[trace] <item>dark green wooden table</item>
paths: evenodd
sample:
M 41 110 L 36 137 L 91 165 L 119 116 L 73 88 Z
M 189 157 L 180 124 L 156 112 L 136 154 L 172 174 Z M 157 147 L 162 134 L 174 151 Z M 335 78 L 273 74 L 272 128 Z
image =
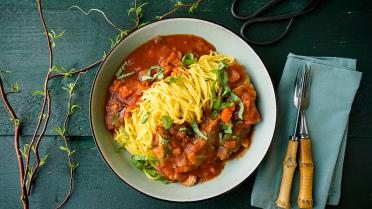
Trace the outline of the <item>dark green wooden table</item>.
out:
M 272 78 L 274 85 L 278 85 L 287 54 L 291 52 L 303 55 L 348 57 L 358 59 L 358 70 L 363 72 L 363 78 L 350 117 L 348 140 L 343 173 L 342 194 L 339 206 L 330 208 L 372 208 L 372 112 L 371 108 L 372 72 L 372 2 L 368 0 L 353 1 L 341 0 L 323 1 L 322 6 L 313 13 L 296 20 L 293 30 L 282 42 L 266 47 L 253 46 L 265 64 Z M 78 93 L 78 101 L 83 107 L 73 119 L 71 130 L 71 144 L 77 150 L 75 160 L 81 163 L 76 173 L 74 193 L 65 208 L 222 208 L 226 209 L 239 208 L 250 208 L 250 197 L 255 175 L 254 174 L 232 191 L 210 200 L 186 204 L 161 201 L 146 196 L 131 188 L 118 179 L 105 164 L 96 148 L 87 123 L 89 90 L 96 69 L 83 76 Z M 35 0 L 19 1 L 3 0 L 0 5 L 0 69 L 10 69 L 14 72 L 9 76 L 11 81 L 21 81 L 22 93 L 11 98 L 11 102 L 20 104 L 15 106 L 25 124 L 22 134 L 28 136 L 33 128 L 32 122 L 40 107 L 39 99 L 32 97 L 30 92 L 35 89 L 40 89 L 43 77 L 47 68 L 48 54 L 37 12 Z M 85 16 L 76 11 L 67 10 L 74 5 L 80 5 L 83 9 L 96 8 L 103 10 L 113 22 L 124 28 L 130 25 L 126 14 L 132 3 L 128 0 L 86 1 L 69 0 L 65 1 L 44 1 L 45 19 L 50 28 L 59 31 L 66 30 L 65 36 L 57 43 L 55 59 L 56 64 L 71 67 L 79 67 L 86 66 L 102 56 L 102 52 L 109 48 L 108 37 L 114 37 L 115 31 L 98 15 Z M 31 200 L 31 208 L 54 208 L 62 199 L 67 189 L 68 172 L 64 154 L 58 148 L 61 141 L 51 130 L 42 145 L 42 150 L 49 154 L 47 164 L 40 173 Z M 12 129 L 3 105 L 0 105 L 0 189 L 0 208 L 20 208 L 18 169 L 13 148 Z M 205 19 L 217 23 L 237 33 L 242 23 L 233 19 L 229 12 L 230 0 L 206 0 L 191 17 Z M 54 119 L 48 129 L 60 123 L 64 106 L 58 102 L 65 100 L 65 94 L 60 89 L 60 80 L 51 83 L 53 98 Z M 150 20 L 155 16 L 166 12 L 176 1 L 160 1 L 152 1 L 145 9 L 145 19 Z M 277 12 L 300 8 L 307 1 L 293 0 L 275 9 Z M 266 1 L 244 1 L 241 12 L 246 13 L 252 12 Z M 279 31 L 280 26 L 270 25 L 269 29 L 256 28 L 253 32 L 263 37 Z M 185 12 L 179 12 L 174 16 L 191 16 Z

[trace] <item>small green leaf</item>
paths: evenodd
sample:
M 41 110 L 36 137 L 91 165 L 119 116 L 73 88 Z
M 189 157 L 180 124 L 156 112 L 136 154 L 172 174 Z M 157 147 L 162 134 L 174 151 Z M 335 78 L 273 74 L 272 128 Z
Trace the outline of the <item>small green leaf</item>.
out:
M 103 53 L 102 59 L 105 59 L 107 56 L 107 54 L 105 50 Z
M 59 146 L 59 150 L 60 149 L 64 151 L 69 155 L 71 154 L 71 149 L 68 147 L 63 146 Z
M 46 120 L 47 116 L 48 115 L 44 113 L 42 116 L 42 120 Z
M 193 54 L 192 53 L 188 53 L 184 55 L 182 59 L 182 66 L 188 66 L 195 63 L 196 61 L 196 60 Z
M 181 1 L 177 1 L 177 4 L 176 2 L 175 7 L 181 7 L 186 5 Z
M 40 95 L 44 95 L 44 91 L 38 90 L 33 90 L 32 93 L 33 96 Z
M 160 20 L 162 19 L 162 16 L 155 16 L 155 19 Z
M 72 162 L 74 163 L 70 163 L 69 166 L 73 171 L 75 171 L 79 165 L 79 163 L 77 162 Z
M 148 4 L 148 2 L 146 2 L 136 8 L 135 12 L 137 17 L 141 18 L 142 16 L 142 10 L 143 12 L 142 7 Z
M 57 66 L 53 65 L 51 69 L 49 70 L 52 72 L 59 72 L 60 70 L 61 69 Z
M 195 133 L 201 137 L 202 138 L 206 140 L 207 140 L 207 138 L 206 134 L 199 129 L 198 125 L 194 120 L 191 125 L 191 126 Z
M 77 109 L 81 109 L 81 107 L 79 105 L 75 104 L 71 106 L 70 111 L 70 115 L 72 115 Z
M 52 130 L 59 134 L 62 138 L 63 137 L 65 136 L 65 129 L 63 129 L 60 127 L 54 127 Z
M 199 5 L 199 3 L 196 3 L 192 5 L 189 9 L 189 13 L 193 13 L 193 12 Z
M 12 93 L 16 93 L 20 92 L 20 86 L 18 82 L 13 83 L 15 84 L 10 84 L 10 88 Z
M 173 122 L 172 118 L 166 115 L 163 115 L 161 118 L 163 127 L 165 130 L 169 130 L 171 127 L 173 123 Z
M 40 161 L 40 162 L 39 166 L 43 166 L 45 163 L 48 156 L 48 155 L 44 156 Z
M 20 120 L 18 119 L 10 118 L 10 119 L 14 124 L 14 126 L 18 126 L 16 127 L 20 126 Z
M 140 121 L 141 124 L 145 124 L 149 117 L 151 113 L 150 112 L 146 112 L 146 113 Z
M 126 15 L 131 16 L 129 15 L 133 12 L 135 12 L 135 8 L 133 7 L 128 10 L 128 14 Z

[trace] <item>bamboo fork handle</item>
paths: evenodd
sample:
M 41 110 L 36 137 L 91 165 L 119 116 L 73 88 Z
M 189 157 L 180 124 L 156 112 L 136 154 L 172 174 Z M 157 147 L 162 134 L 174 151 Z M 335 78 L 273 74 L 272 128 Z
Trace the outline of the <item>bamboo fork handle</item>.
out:
M 284 209 L 290 208 L 290 200 L 289 202 L 290 197 L 291 187 L 292 183 L 293 175 L 297 166 L 296 159 L 298 145 L 298 141 L 294 140 L 289 140 L 286 153 L 285 158 L 283 162 L 283 174 L 281 182 L 280 189 L 277 201 L 276 200 L 276 205 L 281 208 L 286 208 Z
M 308 209 L 313 207 L 312 189 L 313 187 L 313 170 L 314 168 L 313 164 L 311 147 L 311 143 L 309 138 L 305 138 L 300 140 L 299 162 L 300 172 L 300 187 L 298 197 L 298 207 L 300 208 L 304 208 Z

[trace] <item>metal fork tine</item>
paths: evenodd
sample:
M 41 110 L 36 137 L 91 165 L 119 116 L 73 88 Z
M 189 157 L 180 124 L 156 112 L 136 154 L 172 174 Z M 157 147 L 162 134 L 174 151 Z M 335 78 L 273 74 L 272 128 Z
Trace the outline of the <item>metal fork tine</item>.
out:
M 306 65 L 305 65 L 304 86 L 304 97 L 308 99 L 309 95 L 307 94 L 309 94 L 311 83 L 310 85 L 311 77 L 311 68 Z

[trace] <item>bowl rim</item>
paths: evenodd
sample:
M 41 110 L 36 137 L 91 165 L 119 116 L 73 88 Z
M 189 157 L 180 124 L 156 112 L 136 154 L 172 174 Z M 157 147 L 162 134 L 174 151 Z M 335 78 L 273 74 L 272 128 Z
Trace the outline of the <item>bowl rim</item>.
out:
M 274 105 L 275 111 L 274 121 L 274 129 L 271 135 L 271 139 L 265 151 L 265 154 L 261 156 L 258 164 L 254 170 L 256 170 L 264 158 L 268 151 L 271 144 L 275 129 L 277 120 L 277 101 L 275 91 L 272 80 L 268 72 L 266 67 L 254 49 L 239 35 L 219 24 L 211 21 L 198 18 L 182 17 L 177 17 L 173 18 L 169 18 L 155 21 L 148 24 L 136 30 L 131 32 L 124 38 L 117 43 L 106 55 L 102 60 L 96 73 L 93 80 L 90 93 L 89 110 L 89 114 L 90 126 L 93 138 L 96 146 L 99 152 L 101 157 L 105 163 L 116 176 L 118 178 L 127 185 L 145 195 L 154 199 L 170 202 L 199 202 L 214 198 L 231 191 L 240 185 L 248 179 L 254 171 L 245 178 L 245 179 L 229 189 L 223 192 L 213 196 L 204 197 L 199 199 L 193 200 L 185 200 L 183 201 L 167 199 L 151 195 L 137 188 L 129 183 L 118 174 L 113 167 L 109 164 L 101 150 L 98 144 L 97 140 L 93 126 L 92 115 L 92 108 L 93 94 L 98 76 L 99 75 L 103 65 L 107 59 L 115 49 L 119 46 L 121 42 L 125 41 L 128 37 L 132 36 L 144 29 L 160 22 L 177 21 L 195 21 L 200 22 L 214 26 L 224 30 L 234 35 L 238 38 L 242 40 L 248 47 L 252 49 L 265 69 L 264 73 L 266 74 L 270 81 L 270 88 L 274 93 L 275 107 Z

